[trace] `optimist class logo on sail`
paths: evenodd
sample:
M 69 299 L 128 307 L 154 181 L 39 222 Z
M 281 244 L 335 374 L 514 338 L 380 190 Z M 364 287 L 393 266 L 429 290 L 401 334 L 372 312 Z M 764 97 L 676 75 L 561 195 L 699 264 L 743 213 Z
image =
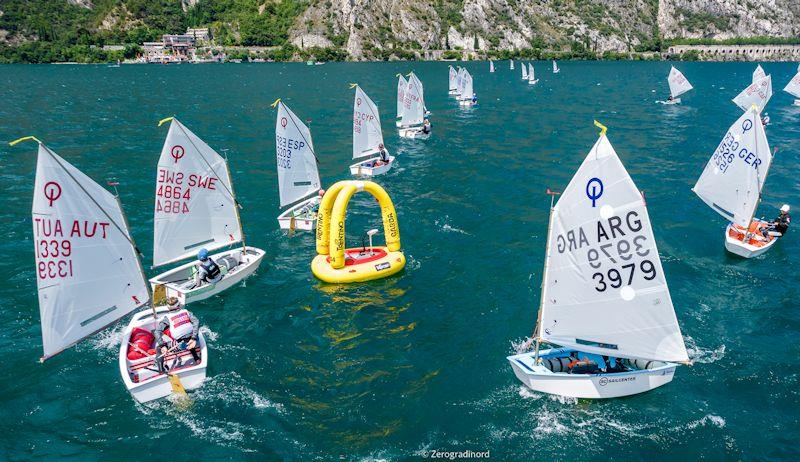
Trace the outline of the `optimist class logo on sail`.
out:
M 61 187 L 58 183 L 54 181 L 50 181 L 45 184 L 44 189 L 44 196 L 48 199 L 50 208 L 52 207 L 54 202 L 61 197 L 62 191 Z

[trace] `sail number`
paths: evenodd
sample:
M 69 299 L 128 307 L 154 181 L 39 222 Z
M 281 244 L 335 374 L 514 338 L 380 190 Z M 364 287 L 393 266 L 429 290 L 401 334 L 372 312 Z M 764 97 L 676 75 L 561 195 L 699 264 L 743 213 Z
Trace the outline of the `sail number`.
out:
M 595 273 L 591 276 L 596 283 L 595 290 L 599 292 L 604 292 L 609 286 L 613 288 L 620 288 L 623 284 L 628 285 L 632 284 L 637 267 L 637 263 L 633 262 L 621 266 L 620 270 L 613 268 L 604 273 L 600 272 Z M 639 262 L 638 267 L 641 272 L 644 279 L 649 281 L 655 279 L 657 274 L 654 263 L 646 259 Z
M 747 164 L 752 166 L 756 170 L 762 162 L 757 156 L 746 148 L 739 149 L 740 145 L 732 133 L 728 132 L 714 153 L 712 159 L 719 170 L 724 174 L 737 157 L 742 160 Z
M 72 260 L 69 258 L 72 254 L 72 246 L 70 240 L 43 239 L 36 241 L 37 273 L 39 279 L 51 279 L 73 277 L 73 267 Z
M 597 248 L 590 248 L 587 252 L 587 258 L 590 267 L 598 271 L 602 266 L 601 259 L 606 260 L 616 265 L 622 264 L 618 267 L 613 267 L 604 272 L 596 272 L 591 276 L 596 283 L 595 289 L 599 292 L 605 291 L 608 287 L 619 288 L 623 285 L 631 285 L 638 271 L 644 279 L 650 281 L 656 278 L 657 272 L 654 263 L 647 259 L 641 260 L 638 264 L 632 260 L 635 256 L 646 257 L 650 254 L 650 249 L 645 246 L 647 239 L 644 235 L 638 234 L 630 240 L 620 239 L 613 243 L 600 244 Z
M 300 140 L 296 140 L 278 135 L 276 135 L 276 142 L 277 162 L 278 168 L 289 169 L 291 168 L 291 163 L 293 150 L 298 151 L 304 148 L 306 145 L 305 141 Z

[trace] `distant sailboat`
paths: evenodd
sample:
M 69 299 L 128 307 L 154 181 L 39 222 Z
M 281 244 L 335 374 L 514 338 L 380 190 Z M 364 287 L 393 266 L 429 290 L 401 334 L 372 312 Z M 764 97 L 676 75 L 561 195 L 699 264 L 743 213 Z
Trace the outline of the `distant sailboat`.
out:
M 789 82 L 784 88 L 784 90 L 795 97 L 794 104 L 796 106 L 800 106 L 800 68 L 797 73 Z
M 669 383 L 673 378 L 677 363 L 689 363 L 688 357 L 669 291 L 643 196 L 632 180 L 603 131 L 555 205 L 555 193 L 549 191 L 551 203 L 539 312 L 534 335 L 535 351 L 507 357 L 517 378 L 534 391 L 576 398 L 613 398 L 645 392 Z M 541 343 L 560 346 L 539 351 Z
M 682 73 L 673 66 L 668 76 L 668 83 L 670 90 L 670 98 L 665 101 L 657 101 L 663 104 L 679 104 L 681 100 L 679 96 L 693 89 L 692 86 Z
M 538 83 L 538 79 L 535 78 L 534 69 L 531 63 L 528 63 L 528 84 L 530 85 L 534 85 Z
M 172 117 L 160 121 L 160 125 L 170 120 L 170 127 L 158 161 L 154 202 L 154 234 L 153 267 L 170 265 L 185 260 L 189 262 L 151 278 L 150 282 L 157 301 L 164 297 L 176 297 L 184 304 L 206 299 L 234 286 L 255 272 L 265 255 L 264 250 L 246 245 L 239 210 L 241 206 L 235 196 L 227 161 L 195 134 L 176 119 Z M 228 247 L 235 247 L 209 256 L 220 268 L 220 279 L 215 282 L 196 281 L 198 251 L 205 248 L 209 253 Z
M 423 85 L 416 75 L 412 72 L 409 77 L 406 89 L 404 93 L 404 97 L 402 117 L 400 121 L 399 136 L 404 138 L 421 139 L 428 139 L 430 136 L 430 125 L 426 123 L 425 114 L 424 92 Z
M 555 60 L 553 60 L 552 63 L 552 71 L 555 75 L 556 74 L 560 72 L 560 70 Z
M 279 98 L 273 105 L 277 105 L 278 109 L 276 121 L 276 153 L 280 203 L 280 207 L 292 205 L 278 216 L 280 228 L 290 230 L 314 230 L 317 222 L 317 211 L 320 201 L 321 182 L 318 171 L 318 162 L 309 128 Z
M 402 74 L 398 73 L 397 75 L 398 79 L 397 91 L 396 124 L 397 128 L 401 126 L 401 118 L 403 117 L 404 105 L 405 93 L 408 82 Z M 452 71 L 452 66 L 450 68 Z
M 512 70 L 514 70 L 514 60 L 512 59 L 510 59 L 509 65 L 509 69 Z M 800 71 L 800 64 L 798 67 Z
M 358 162 L 350 166 L 351 175 L 377 176 L 390 170 L 395 160 L 395 156 L 389 156 L 384 144 L 379 114 L 377 106 L 357 84 L 352 84 L 355 91 L 353 119 L 353 159 L 369 158 Z M 383 162 L 380 156 L 375 156 L 384 151 L 389 158 L 388 162 Z
M 754 83 L 759 80 L 765 77 L 767 75 L 766 74 L 763 68 L 759 64 L 754 72 L 753 71 L 752 78 L 752 82 L 750 83 Z
M 460 106 L 473 106 L 477 104 L 477 98 L 473 88 L 473 79 L 470 73 L 466 69 L 462 69 L 463 73 L 461 77 L 459 97 L 459 102 Z
M 489 72 L 492 73 L 496 72 L 495 71 L 495 69 L 493 61 L 490 60 L 490 68 Z
M 748 111 L 754 104 L 758 111 L 762 112 L 772 95 L 771 76 L 767 75 L 752 83 L 732 100 L 738 107 L 744 111 Z
M 448 94 L 451 96 L 458 96 L 458 83 L 457 85 L 458 77 L 458 72 L 450 64 L 449 69 L 449 89 Z
M 527 67 L 524 62 L 523 64 L 522 62 L 521 70 L 522 80 L 528 81 L 528 72 Z
M 754 106 L 748 110 L 730 127 L 704 169 L 693 190 L 705 203 L 729 222 L 725 232 L 725 247 L 730 252 L 746 258 L 750 258 L 763 254 L 777 241 L 777 237 L 765 237 L 761 231 L 767 224 L 753 217 L 761 199 L 761 193 L 773 158 L 760 117 L 759 109 Z

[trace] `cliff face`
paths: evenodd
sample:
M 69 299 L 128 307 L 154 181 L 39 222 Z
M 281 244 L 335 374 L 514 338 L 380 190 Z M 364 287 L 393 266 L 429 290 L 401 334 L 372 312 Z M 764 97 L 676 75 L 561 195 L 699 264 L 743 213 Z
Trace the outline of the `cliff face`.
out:
M 725 39 L 755 36 L 781 37 L 785 38 L 800 36 L 800 0 L 705 0 L 701 1 L 691 0 L 659 0 L 658 23 L 663 37 L 668 39 L 677 38 L 704 38 Z

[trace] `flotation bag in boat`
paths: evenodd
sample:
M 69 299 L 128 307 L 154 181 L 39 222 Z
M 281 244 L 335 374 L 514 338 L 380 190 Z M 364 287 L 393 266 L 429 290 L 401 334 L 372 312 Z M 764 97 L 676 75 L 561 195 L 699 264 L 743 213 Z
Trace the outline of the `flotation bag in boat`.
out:
M 657 366 L 657 362 L 648 360 L 638 359 L 629 359 L 627 362 L 633 367 L 637 369 L 643 370 L 652 369 Z
M 546 368 L 555 373 L 568 371 L 571 358 L 565 357 L 554 358 L 544 359 L 543 362 Z
M 136 327 L 132 330 L 127 351 L 127 358 L 130 360 L 137 360 L 145 357 L 154 354 L 153 343 L 155 339 L 152 333 L 144 329 Z

